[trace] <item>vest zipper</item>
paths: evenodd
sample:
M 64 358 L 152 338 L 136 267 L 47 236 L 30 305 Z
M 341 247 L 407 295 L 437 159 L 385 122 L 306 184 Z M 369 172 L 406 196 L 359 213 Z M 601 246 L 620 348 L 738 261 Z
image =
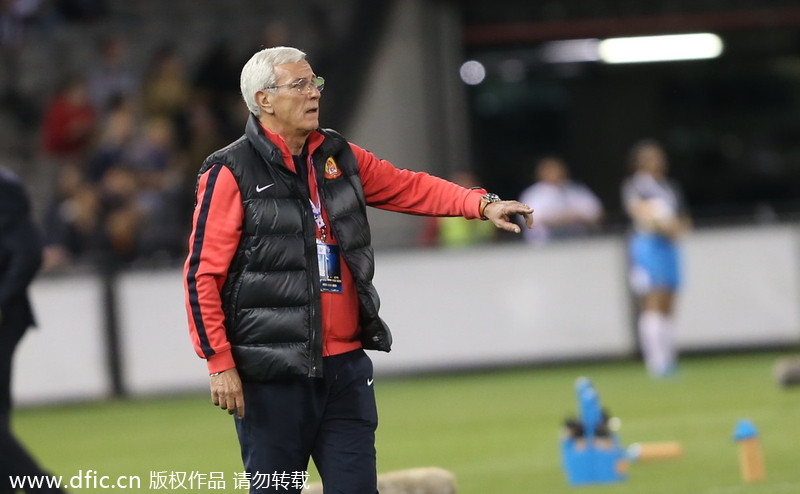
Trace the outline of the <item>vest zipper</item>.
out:
M 322 331 L 322 326 L 321 315 L 317 315 L 317 305 L 318 301 L 317 292 L 319 284 L 319 275 L 317 274 L 316 279 L 313 275 L 309 277 L 310 281 L 309 287 L 311 294 L 311 301 L 309 306 L 310 312 L 310 333 L 309 337 L 310 359 L 309 377 L 321 377 L 320 361 L 321 357 L 321 344 L 319 341 Z M 301 200 L 302 207 L 303 223 L 305 227 L 309 222 L 309 205 L 307 200 Z M 316 254 L 311 265 L 316 267 Z M 315 324 L 319 317 L 319 325 Z M 316 235 L 314 232 L 314 237 L 316 240 Z

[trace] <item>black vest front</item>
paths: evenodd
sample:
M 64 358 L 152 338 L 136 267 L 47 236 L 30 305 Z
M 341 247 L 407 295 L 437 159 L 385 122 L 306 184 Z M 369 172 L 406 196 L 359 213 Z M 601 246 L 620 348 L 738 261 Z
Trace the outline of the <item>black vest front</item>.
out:
M 258 120 L 251 114 L 244 136 L 206 159 L 200 171 L 201 175 L 214 164 L 222 164 L 230 169 L 239 187 L 244 214 L 240 241 L 221 293 L 227 333 L 238 372 L 244 381 L 265 381 L 300 375 L 318 377 L 322 375 L 322 327 L 315 229 L 307 185 L 284 165 L 280 149 L 267 139 Z M 319 130 L 325 139 L 311 156 L 321 200 L 345 261 L 352 273 L 359 299 L 359 321 L 363 348 L 389 352 L 391 345 L 391 333 L 378 315 L 380 302 L 372 281 L 374 270 L 374 258 L 366 212 L 366 203 L 355 156 L 344 138 L 331 130 Z M 342 172 L 337 178 L 325 178 L 325 163 L 331 157 Z

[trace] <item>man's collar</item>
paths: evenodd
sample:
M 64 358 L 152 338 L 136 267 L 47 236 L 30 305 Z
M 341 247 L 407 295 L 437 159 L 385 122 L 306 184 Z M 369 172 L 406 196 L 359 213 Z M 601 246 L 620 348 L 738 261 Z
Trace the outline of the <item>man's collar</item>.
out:
M 281 149 L 282 153 L 291 156 L 291 153 L 285 140 L 281 135 L 272 131 L 260 122 L 259 123 L 263 130 L 265 135 L 270 141 Z M 307 137 L 304 147 L 310 155 L 315 151 L 324 140 L 324 136 L 316 130 L 313 130 Z
M 263 125 L 255 115 L 250 114 L 246 130 L 246 134 L 258 151 L 266 161 L 280 161 L 289 169 L 296 173 L 291 152 L 283 137 L 279 134 L 272 131 Z M 316 130 L 311 132 L 307 138 L 306 145 L 309 155 L 314 153 L 324 140 L 324 136 Z M 266 139 L 258 139 L 258 137 L 263 137 Z

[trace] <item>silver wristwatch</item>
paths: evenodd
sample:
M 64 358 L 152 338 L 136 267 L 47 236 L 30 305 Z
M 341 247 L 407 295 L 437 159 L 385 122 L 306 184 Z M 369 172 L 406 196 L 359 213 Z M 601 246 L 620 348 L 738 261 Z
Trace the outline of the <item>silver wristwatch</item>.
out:
M 484 219 L 486 219 L 484 213 L 486 206 L 492 203 L 501 201 L 501 198 L 497 194 L 493 193 L 487 193 L 481 197 L 480 209 L 479 210 L 480 216 Z

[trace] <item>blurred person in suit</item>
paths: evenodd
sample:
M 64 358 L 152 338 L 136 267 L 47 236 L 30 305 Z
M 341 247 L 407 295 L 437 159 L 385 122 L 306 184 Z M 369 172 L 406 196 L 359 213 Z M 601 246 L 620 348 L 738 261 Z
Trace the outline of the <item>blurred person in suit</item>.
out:
M 31 218 L 29 202 L 25 191 L 15 175 L 0 166 L 0 494 L 10 494 L 17 491 L 10 486 L 9 476 L 42 476 L 46 475 L 10 431 L 11 389 L 11 369 L 14 352 L 25 331 L 34 324 L 34 317 L 28 297 L 27 290 L 41 264 L 42 245 L 39 233 Z M 25 492 L 63 492 L 55 488 L 27 488 Z
M 546 155 L 539 159 L 535 167 L 535 183 L 524 190 L 521 195 L 519 201 L 532 207 L 537 214 L 537 221 L 533 228 L 524 231 L 524 237 L 527 242 L 534 244 L 543 244 L 551 240 L 581 236 L 586 235 L 599 226 L 604 214 L 602 203 L 588 187 L 571 179 L 567 165 L 561 157 L 554 155 Z
M 630 150 L 629 159 L 632 175 L 624 181 L 622 188 L 622 200 L 624 209 L 632 220 L 633 230 L 629 243 L 630 279 L 632 288 L 639 300 L 638 332 L 641 349 L 648 372 L 654 377 L 667 377 L 676 370 L 677 352 L 674 340 L 674 323 L 673 319 L 675 296 L 681 285 L 681 269 L 678 239 L 692 226 L 685 200 L 678 184 L 667 177 L 668 163 L 666 153 L 659 142 L 648 139 L 637 142 Z

